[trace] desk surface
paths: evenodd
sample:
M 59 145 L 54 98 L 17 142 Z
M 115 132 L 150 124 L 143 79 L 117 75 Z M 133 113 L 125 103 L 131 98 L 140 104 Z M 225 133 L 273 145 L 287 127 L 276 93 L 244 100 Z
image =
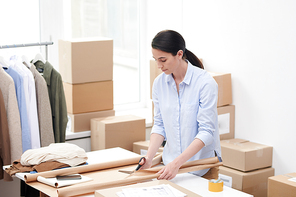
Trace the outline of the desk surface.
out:
M 208 191 L 208 180 L 198 176 L 193 175 L 188 173 L 180 174 L 170 181 L 185 188 L 193 192 L 202 196 L 211 197 L 238 197 L 236 196 L 245 197 L 252 197 L 252 195 L 244 193 L 226 186 L 225 185 L 222 192 L 212 192 Z M 112 161 L 116 160 L 129 158 L 138 157 L 139 155 L 121 148 L 114 148 L 110 149 L 88 152 L 87 154 L 89 158 L 87 162 L 90 164 Z M 15 176 L 23 180 L 26 173 L 17 173 Z M 80 197 L 94 197 L 94 193 L 93 195 L 83 195 Z

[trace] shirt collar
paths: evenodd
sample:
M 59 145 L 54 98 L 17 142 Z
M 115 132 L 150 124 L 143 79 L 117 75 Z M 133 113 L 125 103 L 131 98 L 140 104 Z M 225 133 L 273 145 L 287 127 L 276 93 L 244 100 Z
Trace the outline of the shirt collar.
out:
M 189 85 L 192 77 L 193 71 L 193 66 L 190 62 L 186 60 L 188 63 L 188 65 L 186 73 L 184 78 L 182 82 L 181 83 L 183 82 L 188 85 Z M 166 75 L 166 82 L 169 83 L 170 81 L 174 81 L 174 79 L 171 73 L 170 75 Z
M 48 86 L 50 86 L 50 81 L 53 68 L 53 67 L 47 60 L 45 64 L 41 61 L 38 61 L 34 64 L 38 72 L 41 72 L 38 70 L 42 69 L 41 70 L 43 69 L 43 76 Z

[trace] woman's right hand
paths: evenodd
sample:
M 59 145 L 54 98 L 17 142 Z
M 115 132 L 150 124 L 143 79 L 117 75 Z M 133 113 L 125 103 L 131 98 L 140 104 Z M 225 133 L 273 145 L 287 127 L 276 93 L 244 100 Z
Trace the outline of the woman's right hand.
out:
M 141 165 L 142 165 L 140 169 L 138 170 L 148 169 L 146 168 L 151 168 L 152 164 L 152 159 L 150 159 L 146 156 L 145 155 L 146 163 L 144 159 L 143 159 L 138 163 Z

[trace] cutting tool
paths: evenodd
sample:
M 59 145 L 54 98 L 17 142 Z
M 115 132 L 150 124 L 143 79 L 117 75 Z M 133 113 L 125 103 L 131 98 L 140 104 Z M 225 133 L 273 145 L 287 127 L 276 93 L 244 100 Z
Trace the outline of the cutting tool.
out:
M 146 158 L 145 157 L 141 157 L 139 161 L 139 163 L 136 169 L 131 171 L 125 170 L 119 170 L 119 172 L 127 173 L 128 174 L 132 174 L 140 169 L 146 162 Z M 142 160 L 143 158 L 143 162 L 144 161 L 142 165 L 140 163 Z

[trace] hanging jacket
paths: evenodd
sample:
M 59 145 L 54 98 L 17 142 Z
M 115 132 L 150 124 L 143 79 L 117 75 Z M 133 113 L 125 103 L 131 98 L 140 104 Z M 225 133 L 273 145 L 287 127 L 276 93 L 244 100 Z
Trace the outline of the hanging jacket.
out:
M 0 88 L 2 92 L 5 107 L 6 111 L 8 124 L 10 141 L 11 159 L 11 163 L 15 160 L 19 159 L 21 157 L 22 153 L 22 142 L 21 129 L 20 116 L 17 102 L 15 88 L 13 79 L 4 71 L 2 67 L 0 67 Z
M 0 88 L 0 137 L 0 168 L 1 166 L 0 173 L 0 179 L 3 179 L 3 177 L 5 181 L 12 181 L 12 179 L 8 174 L 3 172 L 2 166 L 11 164 L 10 145 L 9 132 L 7 118 L 6 113 L 3 96 Z
M 34 64 L 36 68 L 39 73 L 43 73 L 43 76 L 47 84 L 48 92 L 51 106 L 52 116 L 53 127 L 55 140 L 56 143 L 63 142 L 65 142 L 66 128 L 68 120 L 67 113 L 66 101 L 64 91 L 62 80 L 62 78 L 59 72 L 55 70 L 51 64 L 47 61 L 45 64 L 40 61 L 38 61 L 34 63 Z
M 55 142 L 54 138 L 54 134 L 52 122 L 52 114 L 51 110 L 49 97 L 47 89 L 47 85 L 45 80 L 36 69 L 34 65 L 33 65 L 29 68 L 33 75 L 35 82 L 36 92 L 37 106 L 39 125 L 40 137 L 41 143 L 41 147 L 47 146 Z

